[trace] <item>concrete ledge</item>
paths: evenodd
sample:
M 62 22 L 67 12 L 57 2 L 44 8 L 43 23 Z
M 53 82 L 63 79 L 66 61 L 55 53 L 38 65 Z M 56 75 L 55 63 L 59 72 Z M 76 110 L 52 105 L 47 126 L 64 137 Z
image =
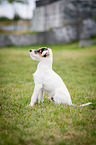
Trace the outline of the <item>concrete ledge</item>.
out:
M 96 40 L 80 40 L 79 43 L 79 47 L 92 46 L 90 45 L 96 44 Z
M 25 46 L 35 44 L 37 43 L 37 35 L 31 35 L 27 34 L 29 35 L 0 35 L 0 46 L 7 46 L 11 45 L 20 46 Z
M 0 35 L 0 47 L 7 46 L 12 46 L 10 45 L 19 46 L 26 46 L 36 44 L 56 44 L 67 43 L 71 42 L 75 40 L 77 40 L 76 30 L 74 24 L 73 26 L 69 25 L 65 26 L 67 27 L 55 28 L 53 30 L 45 32 L 39 32 L 35 34 L 19 35 Z M 93 44 L 96 43 L 96 41 L 93 41 L 85 40 L 84 39 L 80 41 L 79 44 L 80 47 L 84 46 L 88 46 Z M 91 34 L 86 36 L 88 37 L 89 39 L 91 36 Z M 86 37 L 84 38 L 87 39 Z M 95 34 L 94 36 L 96 36 Z

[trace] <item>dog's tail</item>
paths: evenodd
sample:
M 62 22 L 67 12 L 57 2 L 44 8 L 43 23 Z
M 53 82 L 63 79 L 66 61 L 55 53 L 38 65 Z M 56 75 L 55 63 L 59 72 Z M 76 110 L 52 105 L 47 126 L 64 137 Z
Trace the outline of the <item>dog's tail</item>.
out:
M 79 107 L 86 106 L 92 104 L 92 102 L 87 102 L 89 103 L 82 104 L 78 106 L 77 106 L 73 104 L 71 105 L 75 107 Z

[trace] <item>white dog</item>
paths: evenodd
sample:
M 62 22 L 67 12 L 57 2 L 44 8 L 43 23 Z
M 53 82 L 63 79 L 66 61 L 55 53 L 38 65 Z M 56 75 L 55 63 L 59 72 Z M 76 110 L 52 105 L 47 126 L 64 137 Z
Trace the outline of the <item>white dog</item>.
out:
M 66 104 L 74 106 L 72 103 L 71 99 L 70 94 L 64 83 L 58 74 L 55 73 L 52 69 L 52 64 L 53 60 L 52 51 L 51 49 L 46 47 L 43 47 L 36 50 L 31 49 L 30 51 L 30 55 L 33 60 L 35 60 L 40 61 L 37 67 L 37 69 L 35 73 L 33 74 L 35 85 L 34 91 L 32 97 L 31 96 L 31 101 L 29 105 L 27 106 L 33 106 L 35 103 L 38 96 L 38 103 L 43 102 L 43 93 L 44 91 L 48 93 L 50 96 L 50 100 L 54 101 L 54 102 L 59 104 L 63 103 L 61 104 Z M 90 102 L 85 104 L 79 105 L 82 106 L 83 106 L 91 104 Z

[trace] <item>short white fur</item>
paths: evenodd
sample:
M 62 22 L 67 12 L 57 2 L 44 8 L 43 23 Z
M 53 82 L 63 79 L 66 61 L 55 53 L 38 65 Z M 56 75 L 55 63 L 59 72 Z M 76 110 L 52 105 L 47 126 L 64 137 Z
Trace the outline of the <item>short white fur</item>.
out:
M 34 91 L 32 97 L 31 96 L 31 101 L 29 105 L 27 106 L 33 106 L 35 103 L 37 99 L 38 96 L 38 103 L 43 102 L 43 96 L 44 92 L 47 92 L 49 95 L 51 100 L 51 98 L 53 98 L 54 102 L 59 104 L 63 103 L 61 104 L 66 104 L 74 106 L 76 106 L 72 104 L 72 100 L 71 99 L 70 94 L 66 86 L 60 76 L 52 70 L 52 64 L 53 60 L 52 51 L 50 48 L 46 48 L 49 49 L 44 51 L 43 50 L 42 55 L 40 55 L 37 53 L 34 52 L 37 51 L 32 49 L 32 52 L 30 52 L 30 55 L 33 60 L 35 60 L 39 61 L 36 72 L 33 74 L 35 85 Z M 85 106 L 91 104 L 91 102 L 88 103 L 84 104 L 83 104 L 78 107 Z M 43 57 L 43 55 L 44 55 L 47 54 L 46 57 Z M 40 48 L 41 50 L 43 49 L 41 48 Z

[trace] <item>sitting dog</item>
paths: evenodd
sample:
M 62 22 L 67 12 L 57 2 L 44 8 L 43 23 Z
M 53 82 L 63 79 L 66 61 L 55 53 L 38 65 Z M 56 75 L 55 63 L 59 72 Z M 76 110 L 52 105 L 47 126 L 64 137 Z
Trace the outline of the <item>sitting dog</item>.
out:
M 52 64 L 53 60 L 52 51 L 51 49 L 46 47 L 42 47 L 37 50 L 31 49 L 30 51 L 30 55 L 33 60 L 35 60 L 39 61 L 39 64 L 38 64 L 36 72 L 33 74 L 35 85 L 34 91 L 32 97 L 31 96 L 31 101 L 29 105 L 27 106 L 33 106 L 35 103 L 38 96 L 38 103 L 43 102 L 43 95 L 44 91 L 48 93 L 50 96 L 50 100 L 54 101 L 54 102 L 59 104 L 63 103 L 61 104 L 66 104 L 74 106 L 72 103 L 71 99 L 70 94 L 63 81 L 58 74 L 53 71 L 52 68 Z M 83 106 L 91 104 L 90 102 L 85 104 L 79 105 L 82 106 Z

